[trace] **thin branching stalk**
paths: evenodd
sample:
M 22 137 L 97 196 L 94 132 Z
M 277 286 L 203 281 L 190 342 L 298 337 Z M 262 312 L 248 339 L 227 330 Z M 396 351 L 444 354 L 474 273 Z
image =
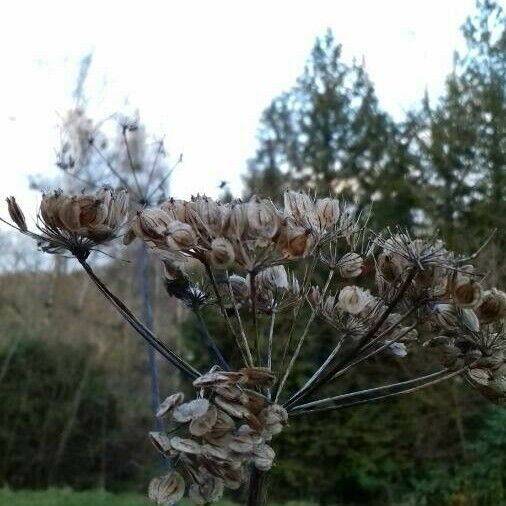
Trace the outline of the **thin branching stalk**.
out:
M 304 303 L 304 298 L 305 297 L 301 296 L 298 301 L 294 309 L 293 314 L 292 320 L 289 332 L 287 337 L 285 343 L 281 360 L 279 367 L 279 370 L 283 370 L 288 351 L 290 347 L 299 313 Z M 319 250 L 317 249 L 314 254 L 311 264 L 308 270 L 305 274 L 304 279 L 302 284 L 301 293 L 305 294 L 308 286 L 312 278 L 313 273 L 318 261 L 319 255 Z
M 333 403 L 343 400 L 352 400 L 356 397 L 360 397 L 366 395 L 380 393 L 384 394 L 391 390 L 394 390 L 405 387 L 410 387 L 420 382 L 426 382 L 442 375 L 448 372 L 448 367 L 435 372 L 405 381 L 367 389 L 334 396 L 309 402 L 304 404 L 297 405 L 291 408 L 289 412 L 295 412 L 297 411 Z
M 203 317 L 200 309 L 198 306 L 194 306 L 192 309 L 199 323 L 200 328 L 205 340 L 206 345 L 216 360 L 218 365 L 225 370 L 230 370 L 230 367 L 225 359 L 222 354 L 215 340 L 210 333 Z
M 292 356 L 289 364 L 284 374 L 277 390 L 275 398 L 275 402 L 277 402 L 282 392 L 286 382 L 293 369 L 294 365 L 296 361 L 299 356 L 302 346 L 306 338 L 310 328 L 316 316 L 318 309 L 317 307 L 313 307 L 312 311 L 308 321 L 300 338 L 296 348 Z M 322 301 L 325 296 L 329 286 L 334 274 L 334 270 L 330 270 L 327 279 L 326 283 L 322 291 L 321 295 Z
M 364 361 L 369 359 L 394 344 L 398 342 L 416 327 L 417 323 L 416 321 L 415 323 L 408 327 L 403 331 L 395 338 L 384 343 L 379 347 L 365 354 L 358 357 L 341 369 L 336 371 L 332 379 L 333 380 L 343 375 L 351 369 Z
M 401 395 L 405 395 L 437 384 L 448 380 L 461 374 L 466 370 L 470 368 L 472 364 L 471 364 L 438 378 L 430 380 L 420 385 L 386 394 L 359 400 L 349 402 L 337 405 L 318 408 L 305 410 L 295 411 L 291 414 L 294 416 L 301 414 L 307 414 L 319 412 L 337 410 L 359 405 L 366 404 L 385 399 Z
M 89 264 L 84 259 L 77 259 L 93 282 L 124 318 L 134 329 L 142 337 L 166 359 L 185 375 L 192 380 L 200 376 L 200 372 L 193 367 L 171 350 L 162 342 L 143 324 L 139 321 L 122 301 L 110 291 L 104 283 L 98 278 Z
M 223 317 L 230 332 L 231 333 L 240 352 L 243 360 L 246 365 L 248 365 L 248 357 L 240 343 L 235 330 L 231 322 L 223 302 L 223 299 L 220 292 L 213 272 L 211 268 L 207 262 L 204 262 L 205 269 L 216 297 L 220 311 Z M 247 344 L 247 338 L 246 341 Z
M 250 283 L 251 305 L 252 319 L 253 323 L 254 333 L 254 345 L 256 357 L 257 365 L 261 366 L 261 358 L 260 341 L 258 329 L 258 323 L 256 305 L 257 290 L 256 289 L 256 271 L 250 271 Z
M 418 270 L 413 267 L 402 284 L 396 295 L 389 304 L 382 315 L 369 331 L 364 336 L 359 343 L 359 349 L 373 337 L 395 308 L 402 297 L 411 284 Z M 290 398 L 284 405 L 287 408 L 291 406 L 296 402 L 305 398 L 316 390 L 320 388 L 328 382 L 342 366 L 347 364 L 353 357 L 354 351 L 340 363 L 337 364 L 332 368 L 313 382 L 310 386 L 301 389 Z

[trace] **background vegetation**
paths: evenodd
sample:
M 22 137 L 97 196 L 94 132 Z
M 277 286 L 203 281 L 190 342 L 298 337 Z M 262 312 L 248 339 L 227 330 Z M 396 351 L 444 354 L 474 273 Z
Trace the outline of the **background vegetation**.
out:
M 382 109 L 364 65 L 342 61 L 341 47 L 330 32 L 317 40 L 302 73 L 292 88 L 273 100 L 263 113 L 258 132 L 258 150 L 248 163 L 244 194 L 278 195 L 285 187 L 308 188 L 320 193 L 337 193 L 365 208 L 373 201 L 375 228 L 399 224 L 423 235 L 438 230 L 453 249 L 472 253 L 495 228 L 497 232 L 482 256 L 482 268 L 491 284 L 505 285 L 504 254 L 506 243 L 506 16 L 497 3 L 486 0 L 477 3 L 476 15 L 462 27 L 468 49 L 455 57 L 454 71 L 447 78 L 444 94 L 435 101 L 421 96 L 419 105 L 397 121 Z M 154 423 L 150 412 L 148 375 L 142 346 L 80 275 L 68 269 L 43 269 L 31 247 L 2 235 L 2 271 L 0 285 L 0 482 L 15 489 L 69 486 L 78 489 L 101 488 L 116 492 L 141 491 L 159 466 L 145 436 Z M 318 503 L 350 505 L 409 505 L 494 506 L 506 504 L 506 409 L 489 407 L 469 388 L 452 383 L 410 398 L 323 416 L 315 426 L 310 420 L 293 422 L 275 444 L 283 458 L 273 472 L 275 500 L 308 499 Z M 193 360 L 207 362 L 192 344 L 199 336 L 192 319 L 163 293 L 159 273 L 152 268 L 150 274 L 155 330 Z M 130 505 L 145 504 L 134 496 L 117 498 L 54 492 L 47 495 L 14 494 L 6 489 L 0 493 L 0 504 Z M 378 361 L 343 383 L 342 388 L 381 382 L 405 368 L 403 361 Z M 133 269 L 114 260 L 102 264 L 103 276 L 135 307 L 139 305 L 132 290 Z M 316 362 L 328 336 L 326 329 L 310 343 L 293 381 L 300 383 L 312 362 Z M 160 363 L 161 395 L 180 389 L 178 375 Z

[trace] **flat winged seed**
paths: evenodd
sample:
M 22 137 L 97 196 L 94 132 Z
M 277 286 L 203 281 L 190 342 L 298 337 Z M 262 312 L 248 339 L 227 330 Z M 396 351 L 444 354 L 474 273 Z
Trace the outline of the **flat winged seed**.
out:
M 199 417 L 206 413 L 209 407 L 209 402 L 207 399 L 200 398 L 191 401 L 180 405 L 175 408 L 173 412 L 173 420 L 177 422 L 184 423 Z
M 155 478 L 150 482 L 148 492 L 149 499 L 161 506 L 172 506 L 181 500 L 185 491 L 185 482 L 181 475 L 177 471 L 173 471 L 165 476 L 159 478 Z
M 165 434 L 161 432 L 150 432 L 149 435 L 151 442 L 160 453 L 165 454 L 170 452 L 172 447 L 171 448 L 170 438 Z
M 189 429 L 190 433 L 195 436 L 202 436 L 211 430 L 215 424 L 217 420 L 218 410 L 214 405 L 210 405 L 207 411 L 201 417 L 195 418 L 191 421 Z
M 209 476 L 204 483 L 200 484 L 195 483 L 190 486 L 189 493 L 189 499 L 199 505 L 203 505 L 216 502 L 222 497 L 224 489 L 223 481 L 219 478 L 209 475 Z
M 240 400 L 241 404 L 248 408 L 251 412 L 256 413 L 260 412 L 266 405 L 267 401 L 265 397 L 261 394 L 252 390 L 246 390 L 241 393 Z
M 240 373 L 232 371 L 217 371 L 213 372 L 210 372 L 203 375 L 198 378 L 193 382 L 193 386 L 198 388 L 207 387 L 216 387 L 221 386 L 232 385 L 236 383 L 242 379 L 242 375 Z
M 252 436 L 244 434 L 245 435 L 236 435 L 232 437 L 229 443 L 229 449 L 234 452 L 239 453 L 249 453 L 253 452 L 254 446 L 254 439 Z
M 254 447 L 253 454 L 257 457 L 274 460 L 275 456 L 275 451 L 269 445 L 265 444 L 259 444 Z
M 207 444 L 202 445 L 202 456 L 210 460 L 215 461 L 230 461 L 229 453 L 224 447 Z
M 280 405 L 274 404 L 264 409 L 261 413 L 260 416 L 263 422 L 267 425 L 275 424 L 280 423 L 286 423 L 288 419 L 288 414 L 285 408 Z
M 484 369 L 474 368 L 476 369 L 471 369 L 468 374 L 471 379 L 477 383 L 481 384 L 482 385 L 488 385 L 490 381 L 490 377 L 489 373 L 485 370 Z
M 273 460 L 260 457 L 253 457 L 253 462 L 256 468 L 261 471 L 267 471 L 271 469 L 273 462 Z
M 240 369 L 239 372 L 245 377 L 244 382 L 251 386 L 265 386 L 271 384 L 275 380 L 275 376 L 269 368 L 263 367 L 249 367 Z
M 217 395 L 214 402 L 225 412 L 233 417 L 242 419 L 251 414 L 247 408 L 241 404 L 233 402 L 228 401 L 224 399 Z
M 191 439 L 178 437 L 179 436 L 174 436 L 170 441 L 171 447 L 178 452 L 191 454 L 198 455 L 201 453 L 202 449 L 201 445 L 197 442 Z
M 157 417 L 163 417 L 167 415 L 170 411 L 176 407 L 181 404 L 184 399 L 184 393 L 176 393 L 167 397 L 160 405 L 158 410 L 156 414 Z
M 233 385 L 228 385 L 224 386 L 216 387 L 214 390 L 218 395 L 225 399 L 233 401 L 241 398 L 243 392 L 237 387 Z

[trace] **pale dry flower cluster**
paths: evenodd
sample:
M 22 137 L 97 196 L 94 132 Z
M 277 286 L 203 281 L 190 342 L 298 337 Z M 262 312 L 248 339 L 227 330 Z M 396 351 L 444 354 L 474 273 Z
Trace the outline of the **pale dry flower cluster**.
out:
M 179 299 L 195 313 L 210 354 L 208 372 L 203 374 L 150 332 L 95 275 L 86 260 L 88 251 L 118 235 L 121 224 L 126 220 L 126 194 L 105 189 L 95 195 L 67 196 L 58 192 L 43 198 L 40 211 L 40 235 L 29 232 L 22 212 L 13 198 L 9 200 L 9 214 L 19 230 L 36 238 L 47 252 L 68 251 L 76 257 L 98 288 L 139 334 L 188 378 L 196 390 L 196 398 L 184 404 L 181 392 L 167 397 L 159 412 L 173 427 L 167 432 L 150 434 L 154 444 L 174 465 L 170 473 L 151 482 L 148 495 L 158 504 L 173 505 L 186 493 L 199 505 L 219 500 L 225 488 L 236 489 L 249 480 L 250 504 L 258 504 L 259 475 L 276 463 L 270 441 L 291 418 L 407 394 L 460 375 L 494 403 L 506 403 L 506 293 L 496 288 L 485 288 L 482 274 L 472 265 L 479 252 L 466 258 L 450 251 L 437 238 L 414 238 L 406 231 L 396 229 L 377 234 L 367 228 L 367 217 L 357 216 L 352 207 L 330 197 L 319 199 L 305 193 L 285 191 L 282 209 L 269 200 L 256 197 L 224 204 L 202 195 L 187 201 L 170 199 L 155 208 L 144 208 L 131 217 L 122 235 L 125 245 L 140 238 L 164 264 L 167 293 Z M 413 352 L 433 357 L 437 369 L 396 383 L 324 397 L 339 378 L 376 355 L 394 361 Z M 292 373 L 317 325 L 328 330 L 329 353 L 302 385 L 297 386 Z M 216 308 L 223 322 L 223 335 L 217 340 L 208 330 L 202 309 Z
M 182 498 L 187 487 L 190 499 L 197 504 L 205 504 L 216 501 L 222 497 L 225 488 L 237 491 L 245 480 L 249 465 L 261 471 L 268 471 L 273 464 L 275 452 L 267 443 L 281 431 L 288 418 L 288 414 L 282 406 L 270 403 L 258 390 L 271 385 L 274 377 L 269 369 L 258 367 L 248 367 L 233 372 L 214 369 L 194 381 L 193 386 L 198 390 L 198 397 L 183 404 L 184 395 L 180 393 L 170 395 L 161 405 L 157 415 L 167 419 L 176 427 L 168 433 L 151 432 L 150 436 L 156 448 L 180 467 L 188 480 L 175 470 L 167 475 L 153 480 L 150 485 L 150 498 L 158 504 L 174 504 Z

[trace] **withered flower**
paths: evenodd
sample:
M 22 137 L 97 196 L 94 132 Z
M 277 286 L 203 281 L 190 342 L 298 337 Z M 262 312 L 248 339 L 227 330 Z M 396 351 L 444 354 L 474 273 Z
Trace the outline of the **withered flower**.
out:
M 466 276 L 458 276 L 454 284 L 452 292 L 454 302 L 458 307 L 465 308 L 473 308 L 478 306 L 482 299 L 483 291 L 479 283 L 472 279 Z
M 162 417 L 166 416 L 171 413 L 172 410 L 183 402 L 184 398 L 184 393 L 176 393 L 167 397 L 160 405 L 158 410 L 156 414 L 157 417 Z
M 234 262 L 235 256 L 234 249 L 231 243 L 226 239 L 221 237 L 214 239 L 211 243 L 210 258 L 213 266 L 219 268 L 225 268 Z
M 354 252 L 350 252 L 342 256 L 339 260 L 337 267 L 341 276 L 346 279 L 354 278 L 359 276 L 362 272 L 363 260 L 361 256 Z
M 252 233 L 254 238 L 269 240 L 273 238 L 278 232 L 280 221 L 277 210 L 272 202 L 268 200 L 260 200 L 254 197 L 247 203 L 247 208 L 248 230 Z
M 21 209 L 17 203 L 14 196 L 10 196 L 12 197 L 6 199 L 8 206 L 8 211 L 11 218 L 16 225 L 20 231 L 24 232 L 28 231 L 24 215 Z
M 476 310 L 477 315 L 480 321 L 484 323 L 490 323 L 499 321 L 506 318 L 506 293 L 495 288 L 485 292 L 481 303 Z
M 329 229 L 338 223 L 340 215 L 340 208 L 339 203 L 336 199 L 328 198 L 321 199 L 316 199 L 315 210 L 319 222 L 324 229 Z
M 314 239 L 309 228 L 305 228 L 288 223 L 283 229 L 279 239 L 279 246 L 282 253 L 287 259 L 303 258 L 309 254 L 315 244 Z
M 363 311 L 374 299 L 368 290 L 364 290 L 356 286 L 347 286 L 342 288 L 338 295 L 338 306 L 344 311 L 351 314 L 357 314 Z
M 102 188 L 93 195 L 68 196 L 59 191 L 43 195 L 39 210 L 38 233 L 31 232 L 27 228 L 23 213 L 13 197 L 7 200 L 9 213 L 19 231 L 38 241 L 42 250 L 51 253 L 62 253 L 67 251 L 80 258 L 85 259 L 96 246 L 107 242 L 116 237 L 119 229 L 123 224 L 127 216 L 128 196 L 125 190 L 117 193 L 108 188 Z
M 199 398 L 180 405 L 175 408 L 172 416 L 175 421 L 183 423 L 188 422 L 194 419 L 198 418 L 202 416 L 206 413 L 209 408 L 209 401 L 204 398 Z
M 177 251 L 190 249 L 196 245 L 196 237 L 191 225 L 174 220 L 167 224 L 165 231 L 163 232 L 166 236 L 167 245 L 172 249 Z

